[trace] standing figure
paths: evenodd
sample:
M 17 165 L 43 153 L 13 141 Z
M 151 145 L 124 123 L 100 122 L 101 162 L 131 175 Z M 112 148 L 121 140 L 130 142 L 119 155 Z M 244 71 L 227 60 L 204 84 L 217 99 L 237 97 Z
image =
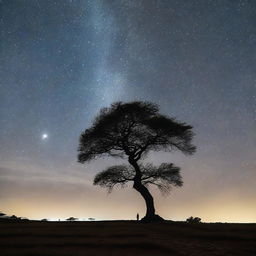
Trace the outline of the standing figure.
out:
M 136 218 L 137 216 L 137 221 L 139 221 L 139 214 L 137 212 Z

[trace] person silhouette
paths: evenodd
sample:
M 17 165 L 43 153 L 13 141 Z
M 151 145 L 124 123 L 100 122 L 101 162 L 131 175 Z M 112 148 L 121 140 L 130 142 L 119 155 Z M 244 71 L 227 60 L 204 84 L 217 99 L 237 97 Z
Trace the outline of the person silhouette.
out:
M 139 214 L 137 212 L 136 218 L 137 216 L 137 221 L 139 221 Z

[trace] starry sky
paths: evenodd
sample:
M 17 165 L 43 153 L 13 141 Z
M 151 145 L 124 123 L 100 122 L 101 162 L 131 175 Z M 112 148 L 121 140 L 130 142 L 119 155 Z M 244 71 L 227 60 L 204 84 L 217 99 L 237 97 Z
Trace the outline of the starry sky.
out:
M 116 101 L 146 100 L 158 104 L 161 112 L 193 126 L 196 134 L 194 142 L 198 149 L 193 156 L 185 156 L 180 153 L 151 152 L 144 161 L 153 163 L 172 162 L 181 167 L 184 184 L 183 188 L 174 188 L 170 195 L 164 197 L 152 188 L 158 214 L 167 219 L 184 220 L 190 216 L 199 216 L 204 221 L 243 222 L 256 222 L 256 39 L 256 2 L 251 0 L 60 0 L 0 0 L 0 208 L 2 212 L 35 219 L 62 219 L 72 216 L 84 219 L 92 217 L 98 219 L 134 219 L 137 213 L 142 217 L 145 212 L 144 202 L 140 195 L 129 186 L 122 190 L 114 190 L 110 195 L 103 189 L 92 185 L 94 175 L 106 167 L 126 160 L 104 158 L 82 165 L 77 162 L 78 135 L 89 126 L 100 109 Z

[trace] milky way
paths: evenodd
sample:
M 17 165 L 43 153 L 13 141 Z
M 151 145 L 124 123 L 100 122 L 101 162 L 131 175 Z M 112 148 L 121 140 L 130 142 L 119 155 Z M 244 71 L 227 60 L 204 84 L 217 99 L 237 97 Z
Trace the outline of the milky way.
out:
M 192 158 L 179 154 L 151 153 L 145 161 L 154 162 L 170 161 L 180 166 L 184 181 L 184 188 L 174 189 L 169 197 L 163 197 L 154 191 L 158 211 L 163 217 L 171 219 L 184 219 L 192 215 L 201 217 L 204 221 L 225 221 L 256 222 L 256 71 L 256 2 L 248 0 L 235 1 L 221 0 L 182 1 L 120 0 L 107 1 L 51 0 L 24 1 L 2 0 L 0 4 L 1 25 L 0 73 L 0 210 L 10 214 L 22 215 L 32 218 L 64 218 L 72 216 L 83 218 L 94 217 L 101 219 L 132 219 L 137 212 L 144 213 L 144 202 L 131 187 L 108 195 L 101 189 L 92 186 L 93 175 L 119 159 L 101 159 L 84 166 L 78 164 L 76 159 L 79 134 L 89 126 L 98 111 L 116 101 L 146 100 L 159 104 L 161 112 L 193 125 L 196 135 L 194 143 L 199 148 Z M 42 139 L 42 134 L 48 134 L 47 139 Z

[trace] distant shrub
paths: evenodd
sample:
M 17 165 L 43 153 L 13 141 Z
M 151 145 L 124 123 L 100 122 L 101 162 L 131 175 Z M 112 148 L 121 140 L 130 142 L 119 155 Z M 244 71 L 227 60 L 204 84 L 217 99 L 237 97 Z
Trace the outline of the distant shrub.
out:
M 197 217 L 192 217 L 192 216 L 188 218 L 187 218 L 186 222 L 189 223 L 200 223 L 201 222 L 201 218 Z
M 15 219 L 13 220 L 21 219 L 15 215 L 13 215 L 9 218 L 11 219 Z
M 78 218 L 70 217 L 71 218 L 67 218 L 66 221 L 74 221 L 78 220 Z
M 40 221 L 45 222 L 49 220 L 45 218 Z
M 88 218 L 89 221 L 94 221 L 96 219 L 94 218 Z

